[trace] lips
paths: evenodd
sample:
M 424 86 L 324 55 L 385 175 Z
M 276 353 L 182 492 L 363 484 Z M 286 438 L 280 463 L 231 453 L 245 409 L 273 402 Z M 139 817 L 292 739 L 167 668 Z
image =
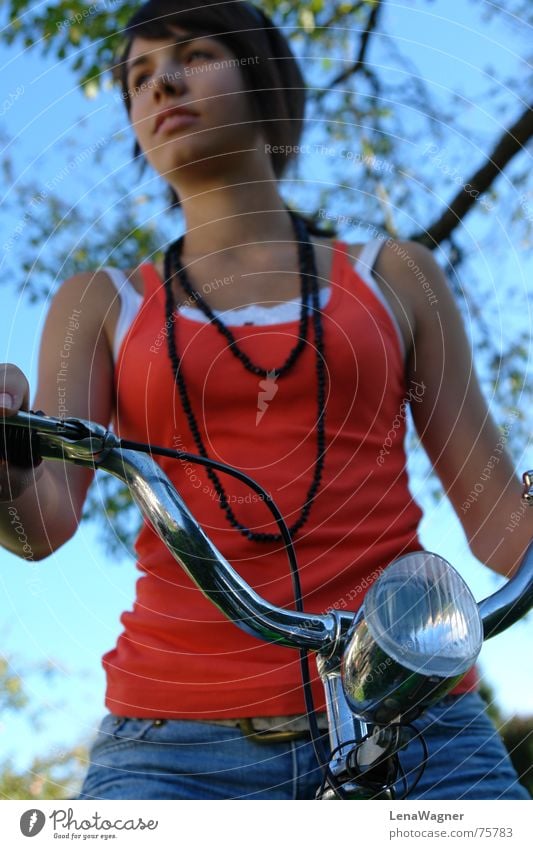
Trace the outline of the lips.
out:
M 191 123 L 198 117 L 196 113 L 185 107 L 170 107 L 158 113 L 155 119 L 153 132 L 155 133 L 173 130 L 183 126 L 187 126 Z

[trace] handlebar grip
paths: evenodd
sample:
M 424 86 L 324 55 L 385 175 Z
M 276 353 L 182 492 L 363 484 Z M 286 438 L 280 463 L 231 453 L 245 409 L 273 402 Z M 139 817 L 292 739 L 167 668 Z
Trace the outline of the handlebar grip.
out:
M 9 424 L 9 419 L 3 419 L 0 423 L 0 460 L 6 461 L 14 466 L 25 469 L 37 467 L 43 461 L 40 452 L 39 435 L 29 428 Z M 34 411 L 38 415 L 43 415 L 42 411 Z

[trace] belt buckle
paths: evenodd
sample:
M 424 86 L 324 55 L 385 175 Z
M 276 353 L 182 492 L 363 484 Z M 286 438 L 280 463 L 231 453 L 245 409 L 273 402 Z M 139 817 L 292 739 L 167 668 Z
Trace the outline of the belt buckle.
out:
M 242 733 L 249 739 L 258 744 L 266 744 L 282 742 L 290 742 L 299 739 L 309 736 L 307 731 L 299 731 L 281 730 L 277 731 L 267 730 L 259 730 L 254 727 L 252 718 L 242 718 L 238 720 L 238 725 Z

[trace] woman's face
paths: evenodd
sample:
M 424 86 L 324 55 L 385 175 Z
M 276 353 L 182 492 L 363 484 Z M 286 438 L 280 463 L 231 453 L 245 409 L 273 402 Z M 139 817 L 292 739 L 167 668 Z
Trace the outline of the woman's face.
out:
M 237 58 L 226 45 L 212 37 L 191 37 L 183 30 L 175 28 L 176 38 L 154 40 L 138 37 L 133 40 L 127 64 L 127 82 L 130 98 L 130 117 L 141 149 L 152 166 L 175 186 L 179 186 L 179 168 L 205 160 L 200 166 L 224 166 L 224 155 L 257 145 L 260 135 L 260 126 L 254 115 L 250 97 L 246 93 L 246 86 Z

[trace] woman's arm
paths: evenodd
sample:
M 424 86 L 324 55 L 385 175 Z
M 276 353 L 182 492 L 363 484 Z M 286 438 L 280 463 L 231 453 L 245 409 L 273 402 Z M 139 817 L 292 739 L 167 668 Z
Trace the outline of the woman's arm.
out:
M 413 319 L 414 342 L 407 364 L 407 381 L 414 380 L 425 387 L 417 402 L 411 406 L 414 422 L 424 447 L 462 524 L 473 554 L 492 569 L 510 577 L 533 537 L 533 510 L 525 511 L 512 528 L 512 515 L 521 510 L 521 485 L 505 448 L 514 419 L 504 422 L 501 430 L 495 425 L 483 396 L 475 373 L 472 354 L 459 313 L 443 272 L 428 249 L 413 242 L 388 242 L 381 252 L 375 270 L 405 303 Z
M 106 273 L 79 273 L 62 285 L 52 301 L 43 330 L 39 358 L 38 387 L 33 406 L 49 415 L 61 418 L 76 417 L 91 419 L 106 425 L 111 418 L 113 393 L 113 363 L 107 332 L 109 318 L 115 310 L 115 292 Z M 0 501 L 0 544 L 21 557 L 28 556 L 21 543 L 21 526 L 23 530 L 22 538 L 31 549 L 32 559 L 42 559 L 58 548 L 73 535 L 79 523 L 86 494 L 93 475 L 92 470 L 56 461 L 45 461 L 37 469 L 21 474 L 19 469 L 8 469 L 0 463 Z M 14 395 L 14 409 L 1 411 L 7 415 L 28 407 L 28 384 L 19 369 L 11 365 L 0 366 L 2 391 Z

